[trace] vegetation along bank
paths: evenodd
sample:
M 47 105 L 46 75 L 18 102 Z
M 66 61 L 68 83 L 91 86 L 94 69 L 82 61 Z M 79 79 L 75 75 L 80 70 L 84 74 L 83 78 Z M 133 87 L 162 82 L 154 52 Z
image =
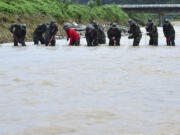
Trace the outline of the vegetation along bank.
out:
M 9 28 L 12 23 L 19 23 L 26 24 L 27 26 L 27 32 L 26 41 L 32 41 L 32 38 L 33 32 L 37 25 L 41 23 L 48 22 L 52 20 L 56 20 L 59 26 L 58 36 L 59 35 L 63 35 L 65 34 L 62 28 L 63 23 L 66 22 L 70 22 L 75 21 L 79 23 L 86 24 L 91 20 L 93 19 L 99 22 L 103 23 L 112 22 L 117 22 L 115 23 L 126 25 L 129 17 L 127 13 L 124 12 L 118 7 L 114 4 L 108 5 L 99 5 L 95 3 L 90 3 L 90 5 L 88 6 L 80 4 L 73 4 L 69 1 L 63 2 L 60 0 L 29 0 L 31 1 L 23 0 L 1 0 L 0 3 L 0 31 L 1 29 L 0 38 L 0 43 L 7 42 L 11 42 L 12 40 L 12 36 L 10 36 Z M 147 15 L 136 15 L 132 14 L 134 15 L 130 15 L 130 17 L 135 17 L 135 18 L 143 21 L 147 20 Z

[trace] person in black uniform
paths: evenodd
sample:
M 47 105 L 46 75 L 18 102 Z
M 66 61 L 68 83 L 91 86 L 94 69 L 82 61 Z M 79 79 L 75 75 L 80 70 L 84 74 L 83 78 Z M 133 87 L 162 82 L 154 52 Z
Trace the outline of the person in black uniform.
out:
M 152 19 L 148 19 L 148 22 L 146 26 L 147 35 L 150 37 L 149 45 L 158 46 L 158 31 L 157 26 L 153 23 Z
M 33 34 L 33 36 L 34 44 L 37 45 L 38 45 L 40 40 L 41 44 L 44 44 L 45 42 L 45 40 L 43 34 L 45 33 L 48 26 L 49 25 L 51 25 L 49 23 L 45 23 L 43 24 L 39 24 L 35 30 Z
M 134 39 L 133 46 L 139 46 L 140 41 L 142 37 L 142 34 L 139 25 L 138 27 L 138 23 L 137 25 L 133 20 L 130 19 L 128 22 L 130 26 L 130 30 L 127 32 L 130 34 L 128 38 L 130 39 Z
M 109 46 L 115 46 L 113 45 L 120 46 L 121 32 L 121 31 L 117 25 L 116 24 L 112 24 L 109 29 L 107 33 L 109 40 Z
M 56 22 L 55 21 L 51 21 L 50 25 L 48 25 L 45 33 L 45 45 L 48 46 L 55 46 L 56 40 L 55 41 L 55 36 L 58 31 L 58 27 Z
M 98 41 L 97 32 L 93 26 L 92 24 L 88 24 L 86 28 L 86 31 L 85 35 L 87 43 L 87 46 L 98 46 Z
M 22 46 L 26 46 L 24 39 L 25 41 L 26 31 L 26 24 L 12 24 L 10 28 L 10 32 L 13 33 L 14 41 L 14 46 L 18 46 L 18 43 L 22 44 Z
M 175 31 L 173 26 L 169 21 L 168 19 L 165 19 L 163 27 L 163 31 L 165 38 L 166 36 L 166 41 L 168 46 L 175 46 Z
M 104 27 L 102 25 L 98 24 L 93 20 L 92 23 L 93 26 L 97 32 L 97 37 L 98 35 L 97 39 L 98 37 L 98 44 L 105 44 L 106 42 L 106 38 L 104 30 Z

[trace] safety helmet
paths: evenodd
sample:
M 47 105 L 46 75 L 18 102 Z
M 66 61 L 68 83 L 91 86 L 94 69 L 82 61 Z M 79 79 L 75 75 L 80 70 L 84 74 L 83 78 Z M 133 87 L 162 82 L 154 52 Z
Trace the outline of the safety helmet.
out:
M 165 24 L 169 24 L 169 20 L 166 18 L 164 21 Z
M 94 29 L 93 25 L 92 24 L 88 24 L 86 28 L 86 31 Z
M 55 24 L 56 25 L 57 24 L 56 21 L 52 20 L 50 24 L 50 25 Z
M 148 23 L 152 23 L 153 22 L 151 18 L 149 18 L 148 21 Z
M 128 24 L 131 24 L 129 25 L 133 24 L 133 20 L 131 19 L 129 19 L 128 22 Z
M 20 24 L 20 28 L 22 29 L 26 29 L 26 24 Z
M 114 22 L 112 25 L 112 28 L 116 28 L 117 26 Z
M 67 29 L 68 31 L 69 26 L 68 25 L 64 25 L 63 29 L 66 31 Z
M 43 24 L 47 25 L 51 25 L 50 24 L 49 22 L 47 22 Z

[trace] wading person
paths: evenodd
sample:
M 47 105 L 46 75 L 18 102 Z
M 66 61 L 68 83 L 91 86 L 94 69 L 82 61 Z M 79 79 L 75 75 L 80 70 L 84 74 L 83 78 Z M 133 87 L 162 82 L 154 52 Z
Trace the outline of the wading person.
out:
M 68 45 L 75 46 L 79 46 L 80 44 L 80 35 L 77 33 L 79 32 L 77 32 L 73 29 L 68 26 L 69 25 L 64 25 L 63 29 L 66 31 L 67 37 L 67 42 L 70 38 L 70 44 Z
M 130 34 L 128 38 L 130 39 L 134 39 L 133 44 L 133 46 L 139 46 L 140 41 L 142 37 L 142 32 L 141 34 L 140 27 L 137 25 L 139 24 L 137 24 L 132 20 L 130 19 L 128 22 L 130 26 L 130 30 L 127 32 Z
M 56 42 L 55 36 L 58 31 L 58 27 L 56 22 L 55 21 L 51 21 L 49 26 L 48 24 L 47 27 L 45 34 L 45 45 L 48 46 L 55 46 Z
M 165 19 L 163 27 L 163 31 L 165 38 L 166 36 L 166 41 L 168 46 L 175 46 L 175 31 L 173 25 L 167 20 L 169 19 Z
M 25 41 L 26 31 L 26 24 L 12 24 L 10 28 L 10 32 L 13 33 L 14 41 L 14 46 L 18 46 L 18 43 L 22 44 L 22 46 L 26 46 L 24 39 Z
M 146 26 L 147 35 L 150 37 L 149 44 L 149 45 L 158 46 L 158 31 L 157 26 L 153 23 L 152 19 L 148 19 L 148 22 Z
M 93 20 L 92 23 L 93 26 L 97 32 L 97 33 L 98 44 L 105 44 L 106 42 L 106 38 L 104 30 L 104 27 L 102 25 L 98 24 Z
M 45 44 L 45 40 L 44 35 L 47 29 L 48 25 L 51 25 L 49 23 L 45 23 L 43 24 L 39 24 L 35 30 L 33 34 L 33 36 L 34 44 L 37 45 L 38 45 L 40 40 L 41 44 Z
M 87 46 L 98 46 L 97 32 L 93 26 L 92 24 L 88 24 L 86 28 L 86 32 L 85 35 L 87 43 Z
M 115 46 L 113 45 L 120 46 L 121 32 L 121 31 L 116 24 L 112 24 L 109 29 L 107 33 L 109 40 L 109 46 Z

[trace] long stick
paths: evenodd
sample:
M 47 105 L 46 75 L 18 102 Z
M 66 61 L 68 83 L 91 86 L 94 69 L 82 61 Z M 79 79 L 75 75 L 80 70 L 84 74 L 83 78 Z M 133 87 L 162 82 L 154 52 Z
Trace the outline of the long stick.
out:
M 17 35 L 16 37 L 14 33 L 13 35 L 14 37 L 18 43 L 16 44 L 20 43 L 22 46 L 22 44 L 17 37 Z
M 147 35 L 146 33 L 145 36 L 145 44 L 146 46 Z
M 167 39 L 171 46 L 171 41 L 169 37 L 167 37 Z
M 48 46 L 49 46 L 53 39 L 54 35 L 53 35 L 49 41 Z
M 19 40 L 15 35 L 14 33 L 13 35 L 17 42 L 19 42 Z

